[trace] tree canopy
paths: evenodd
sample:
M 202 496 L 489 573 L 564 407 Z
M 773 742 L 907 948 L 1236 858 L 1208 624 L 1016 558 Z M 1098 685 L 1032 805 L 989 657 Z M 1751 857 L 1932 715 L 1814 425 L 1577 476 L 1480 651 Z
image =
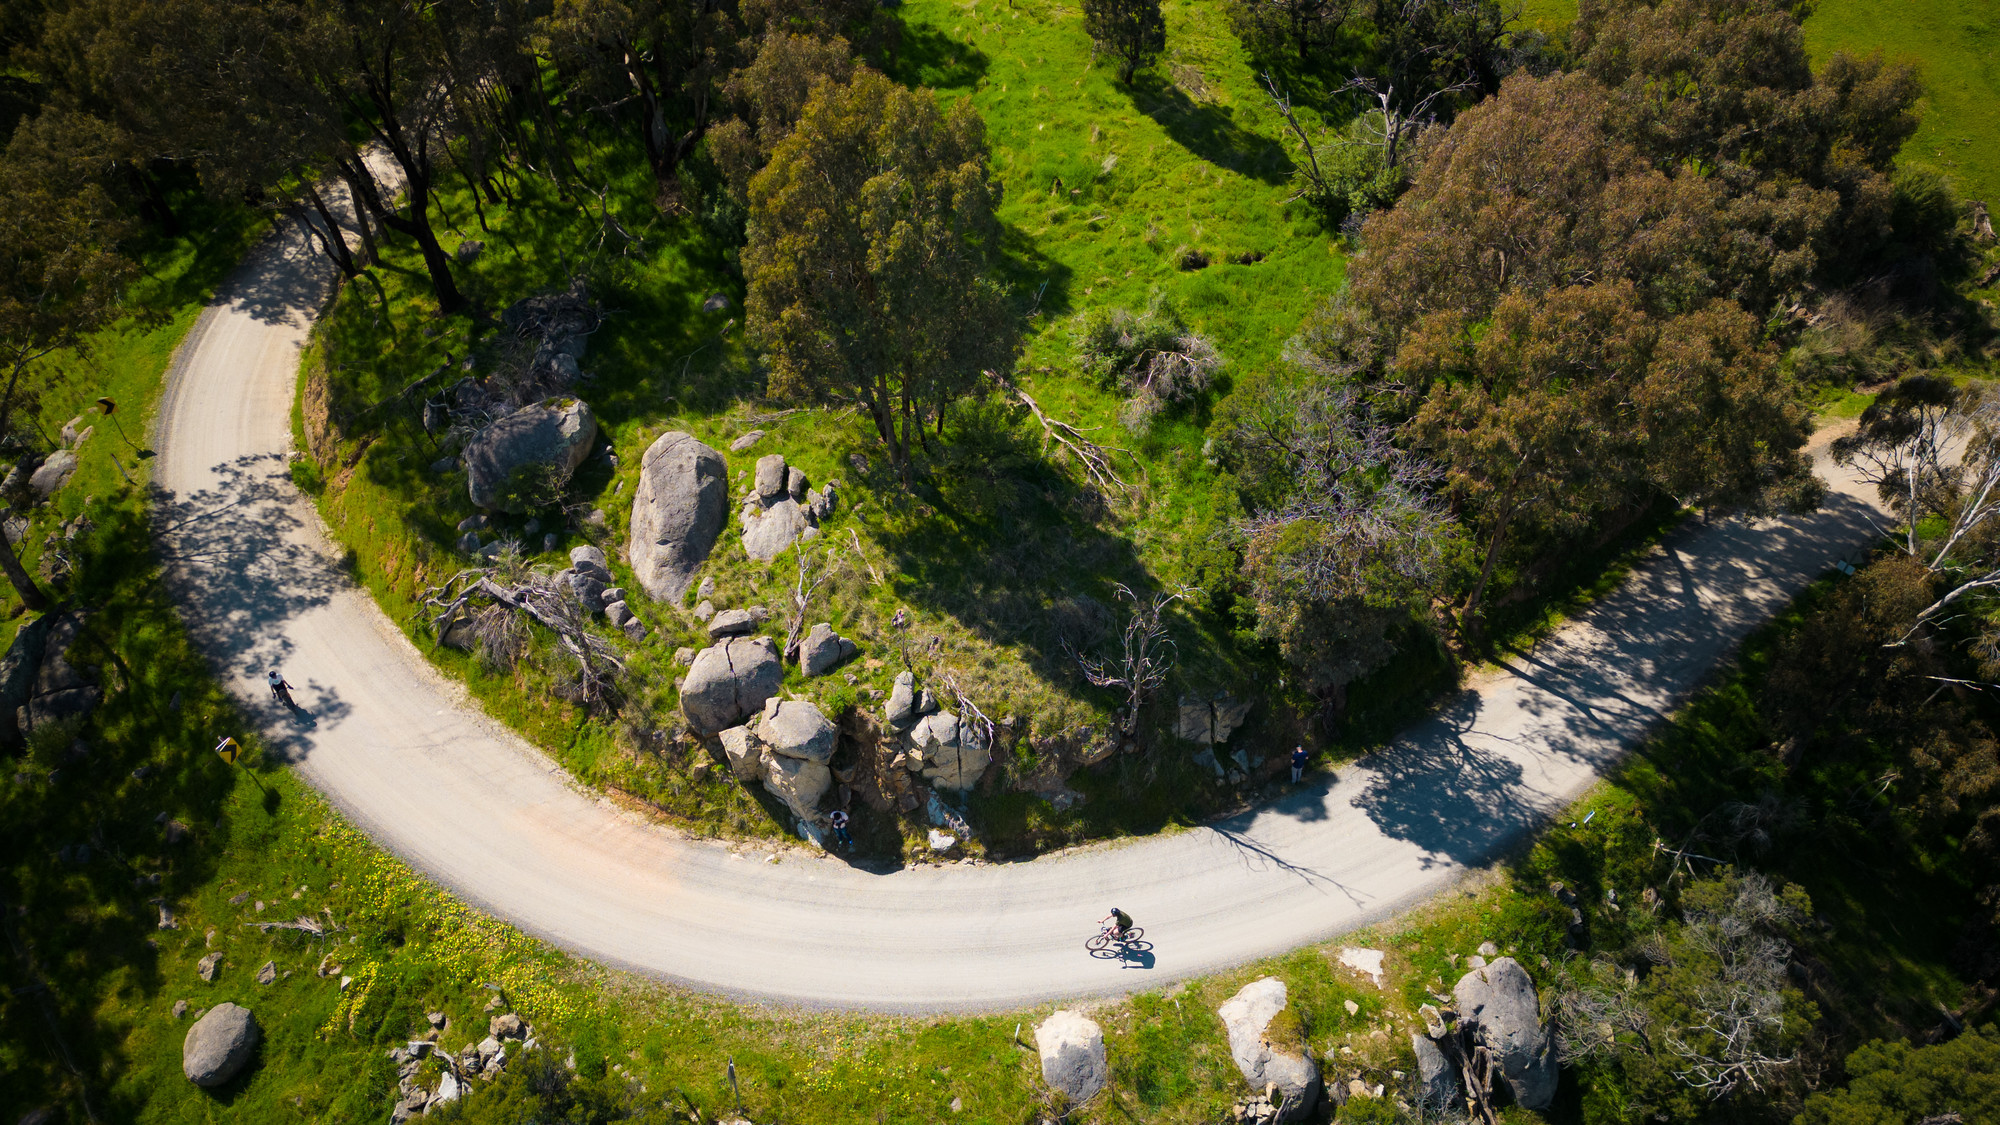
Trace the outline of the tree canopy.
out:
M 990 177 L 983 123 L 965 101 L 942 106 L 931 92 L 908 90 L 870 69 L 860 69 L 848 83 L 815 86 L 795 129 L 775 147 L 769 163 L 750 184 L 749 242 L 743 253 L 749 329 L 768 358 L 772 394 L 801 400 L 848 399 L 866 407 L 893 461 L 907 475 L 912 448 L 924 441 L 927 421 L 943 427 L 946 405 L 972 387 L 983 369 L 1004 366 L 1012 347 L 1005 296 L 987 274 L 999 231 L 994 213 L 1001 189 Z

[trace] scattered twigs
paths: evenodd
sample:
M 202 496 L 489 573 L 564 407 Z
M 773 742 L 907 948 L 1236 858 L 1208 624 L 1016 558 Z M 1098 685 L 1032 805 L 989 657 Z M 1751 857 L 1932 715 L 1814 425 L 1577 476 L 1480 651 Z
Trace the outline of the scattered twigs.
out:
M 316 937 L 324 936 L 327 932 L 327 926 L 319 920 L 308 915 L 301 915 L 292 921 L 248 922 L 240 924 L 246 928 L 256 928 L 265 933 L 275 929 L 284 929 L 300 931 Z
M 1031 411 L 1044 430 L 1046 438 L 1055 442 L 1081 465 L 1087 477 L 1101 490 L 1108 493 L 1129 491 L 1130 487 L 1113 469 L 1111 455 L 1118 452 L 1132 458 L 1130 451 L 1121 448 L 1101 446 L 1084 437 L 1085 431 L 1048 415 L 1033 397 L 1000 375 L 988 371 L 989 376 L 1004 390 L 1013 396 Z
M 849 531 L 856 555 L 870 574 L 874 584 L 879 586 L 885 584 L 885 579 L 882 573 L 873 563 L 868 561 L 858 538 L 858 534 L 851 525 Z

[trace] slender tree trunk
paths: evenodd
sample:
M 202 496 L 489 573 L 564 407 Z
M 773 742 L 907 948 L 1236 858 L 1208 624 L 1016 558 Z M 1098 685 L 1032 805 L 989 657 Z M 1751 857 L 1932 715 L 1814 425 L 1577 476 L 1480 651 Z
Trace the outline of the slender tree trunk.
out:
M 493 233 L 484 214 L 480 196 L 480 187 L 473 173 L 447 145 L 447 154 L 451 160 L 455 169 L 465 181 L 468 187 L 472 205 L 481 230 L 489 235 Z
M 420 189 L 413 184 L 410 190 L 410 216 L 384 215 L 384 221 L 392 228 L 416 241 L 422 253 L 441 313 L 448 316 L 465 311 L 470 304 L 458 288 L 453 277 L 450 257 L 439 244 L 428 215 L 430 193 L 427 185 Z
M 448 316 L 465 311 L 470 305 L 455 283 L 449 255 L 441 248 L 430 220 L 429 209 L 433 200 L 432 185 L 433 169 L 429 158 L 427 139 L 420 137 L 414 149 L 387 106 L 381 106 L 383 117 L 377 124 L 377 132 L 405 173 L 405 194 L 408 201 L 409 216 L 400 215 L 384 206 L 378 196 L 370 202 L 384 225 L 416 241 L 422 254 L 441 313 Z
M 357 157 L 351 161 L 344 159 L 335 161 L 343 180 L 348 186 L 357 229 L 363 245 L 362 262 L 365 267 L 380 262 L 380 253 L 370 216 L 381 205 L 374 182 L 363 161 Z
M 315 184 L 308 183 L 305 189 L 306 198 L 319 218 L 322 225 L 314 226 L 309 220 L 306 225 L 319 241 L 327 255 L 346 278 L 351 279 L 358 277 L 361 271 L 344 239 L 344 233 Z
M 40 612 L 48 610 L 51 604 L 50 600 L 23 567 L 12 543 L 4 534 L 0 534 L 0 569 L 28 608 Z
M 1479 578 L 1467 601 L 1461 620 L 1468 633 L 1465 640 L 1476 646 L 1481 643 L 1483 628 L 1479 620 L 1484 595 L 1497 562 L 1500 549 L 1504 545 L 1507 529 L 1516 510 L 1515 498 L 1526 464 L 1525 459 L 1516 470 L 1508 486 L 1494 531 L 1489 541 Z

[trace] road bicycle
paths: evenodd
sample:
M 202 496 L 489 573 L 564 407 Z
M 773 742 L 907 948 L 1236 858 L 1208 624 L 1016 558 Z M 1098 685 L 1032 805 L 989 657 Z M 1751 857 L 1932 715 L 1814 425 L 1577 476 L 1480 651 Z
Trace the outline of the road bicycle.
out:
M 1122 955 L 1124 951 L 1139 942 L 1144 932 L 1142 928 L 1135 926 L 1127 930 L 1122 937 L 1117 936 L 1112 928 L 1107 927 L 1086 941 L 1086 950 L 1095 956 L 1105 957 Z

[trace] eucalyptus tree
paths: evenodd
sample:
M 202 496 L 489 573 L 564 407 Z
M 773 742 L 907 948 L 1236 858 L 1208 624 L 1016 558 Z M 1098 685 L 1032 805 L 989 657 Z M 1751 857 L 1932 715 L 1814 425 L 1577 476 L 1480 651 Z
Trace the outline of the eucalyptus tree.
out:
M 796 126 L 750 185 L 749 241 L 743 253 L 749 331 L 768 359 L 772 394 L 799 399 L 846 399 L 866 409 L 897 468 L 908 481 L 912 453 L 933 418 L 941 430 L 947 406 L 977 383 L 981 370 L 1003 366 L 1010 352 L 1010 317 L 1001 290 L 988 276 L 1000 233 L 995 214 L 1001 188 L 990 176 L 983 122 L 965 100 L 942 106 L 931 92 L 906 88 L 865 67 L 845 83 L 816 86 Z

